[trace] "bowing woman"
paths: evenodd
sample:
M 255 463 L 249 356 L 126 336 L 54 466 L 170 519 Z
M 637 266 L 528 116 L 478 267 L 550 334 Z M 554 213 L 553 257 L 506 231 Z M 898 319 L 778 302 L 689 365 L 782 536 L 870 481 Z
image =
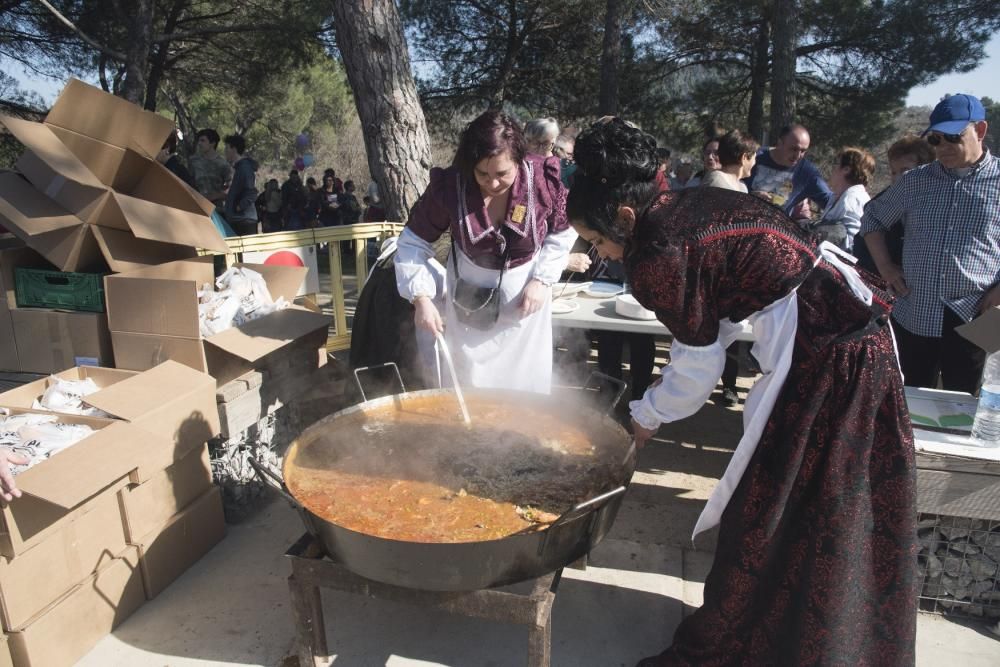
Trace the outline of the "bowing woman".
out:
M 429 186 L 414 207 L 399 241 L 395 265 L 399 293 L 415 305 L 415 325 L 434 334 L 444 334 L 462 384 L 480 388 L 500 388 L 550 393 L 552 362 L 551 287 L 567 264 L 569 250 L 577 236 L 565 218 L 566 191 L 561 181 L 559 159 L 528 155 L 521 129 L 506 113 L 489 110 L 472 121 L 462 134 L 451 168 L 431 170 Z M 443 317 L 432 300 L 438 295 L 429 262 L 434 255 L 432 244 L 450 230 L 452 248 L 447 263 L 447 292 Z
M 573 226 L 607 258 L 623 258 L 634 296 L 667 326 L 675 339 L 660 383 L 630 405 L 637 445 L 644 445 L 660 426 L 697 412 L 714 388 L 740 321 L 749 318 L 755 337 L 753 352 L 765 372 L 747 397 L 743 436 L 722 479 L 697 522 L 695 533 L 720 525 L 715 561 L 705 583 L 703 606 L 679 624 L 669 649 L 639 665 L 913 665 L 916 605 L 915 469 L 912 433 L 888 320 L 891 299 L 882 289 L 862 280 L 847 260 L 826 244 L 818 246 L 778 209 L 751 196 L 712 187 L 657 194 L 655 142 L 647 135 L 618 120 L 596 126 L 577 138 L 575 156 L 579 169 L 566 207 Z

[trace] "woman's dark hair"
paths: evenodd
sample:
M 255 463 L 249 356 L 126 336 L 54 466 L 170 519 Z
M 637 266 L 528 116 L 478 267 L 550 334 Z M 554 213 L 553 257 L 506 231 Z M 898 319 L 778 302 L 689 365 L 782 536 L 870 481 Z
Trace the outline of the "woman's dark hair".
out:
M 578 170 L 567 200 L 567 215 L 570 220 L 583 223 L 588 228 L 615 242 L 622 242 L 622 233 L 613 226 L 620 206 L 627 205 L 642 211 L 649 205 L 658 193 L 656 174 L 660 163 L 656 142 L 652 136 L 616 117 L 593 125 L 576 139 L 574 155 Z
M 459 145 L 452 164 L 468 179 L 472 179 L 475 167 L 482 159 L 495 157 L 505 152 L 509 152 L 511 158 L 517 165 L 523 161 L 526 151 L 526 143 L 521 129 L 514 119 L 504 112 L 497 110 L 488 110 L 472 121 L 461 134 Z
M 178 142 L 177 131 L 173 129 L 167 137 L 161 149 L 165 149 L 171 154 L 176 153 L 177 146 Z
M 732 130 L 718 139 L 719 144 L 718 153 L 720 164 L 724 166 L 741 165 L 743 156 L 747 154 L 755 154 L 760 145 L 752 137 L 743 135 L 739 130 Z

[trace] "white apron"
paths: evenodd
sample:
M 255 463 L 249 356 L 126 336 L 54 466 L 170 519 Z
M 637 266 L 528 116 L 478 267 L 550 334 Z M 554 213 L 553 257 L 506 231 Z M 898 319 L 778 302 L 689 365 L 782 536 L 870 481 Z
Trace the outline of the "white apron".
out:
M 452 300 L 448 297 L 445 313 L 445 337 L 454 361 L 460 384 L 471 387 L 520 390 L 547 394 L 551 391 L 552 350 L 551 299 L 546 299 L 539 311 L 522 319 L 519 312 L 521 292 L 533 275 L 538 257 L 538 252 L 528 263 L 505 270 L 501 286 L 501 304 L 498 322 L 490 329 L 484 331 L 466 326 L 459 321 Z M 482 268 L 471 262 L 457 246 L 455 252 L 462 280 L 481 287 L 496 287 L 500 271 Z M 454 294 L 454 271 L 447 272 L 448 294 Z M 448 379 L 448 373 L 442 373 L 442 379 Z M 449 270 L 453 260 L 449 258 Z

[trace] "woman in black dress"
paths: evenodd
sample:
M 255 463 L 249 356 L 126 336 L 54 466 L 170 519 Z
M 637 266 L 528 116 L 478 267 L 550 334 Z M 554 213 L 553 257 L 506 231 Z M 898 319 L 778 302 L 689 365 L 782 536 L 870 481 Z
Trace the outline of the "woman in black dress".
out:
M 623 259 L 635 297 L 668 327 L 674 338 L 662 381 L 630 404 L 637 445 L 642 446 L 662 424 L 695 413 L 710 395 L 722 371 L 726 349 L 742 319 L 749 319 L 754 329 L 754 354 L 765 372 L 747 398 L 743 435 L 727 471 L 698 521 L 695 533 L 720 525 L 715 561 L 705 584 L 703 606 L 679 625 L 670 648 L 640 665 L 913 665 L 916 619 L 915 471 L 912 433 L 888 318 L 892 298 L 828 245 L 818 246 L 777 208 L 748 195 L 712 188 L 657 193 L 655 142 L 649 136 L 617 119 L 593 127 L 577 139 L 575 155 L 579 170 L 567 204 L 567 213 L 576 230 L 605 257 Z

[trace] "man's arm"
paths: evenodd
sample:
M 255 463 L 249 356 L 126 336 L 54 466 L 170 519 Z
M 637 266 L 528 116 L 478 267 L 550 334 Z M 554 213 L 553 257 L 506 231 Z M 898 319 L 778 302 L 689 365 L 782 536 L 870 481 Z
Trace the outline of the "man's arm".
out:
M 904 178 L 873 199 L 866 205 L 861 221 L 861 228 L 859 233 L 864 239 L 869 252 L 880 274 L 895 294 L 904 296 L 909 294 L 902 268 L 892 261 L 886 242 L 886 232 L 897 224 L 901 224 L 905 211 L 904 204 L 905 194 L 903 186 Z

